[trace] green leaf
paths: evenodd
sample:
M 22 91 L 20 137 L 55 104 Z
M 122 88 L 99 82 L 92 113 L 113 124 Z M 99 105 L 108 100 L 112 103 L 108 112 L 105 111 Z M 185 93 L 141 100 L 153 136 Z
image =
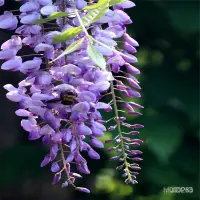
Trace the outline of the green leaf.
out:
M 99 19 L 103 17 L 109 6 L 108 1 L 104 1 L 104 5 L 103 2 L 101 6 L 91 10 L 86 14 L 87 15 L 83 17 L 82 20 L 85 26 L 91 25 L 90 24 L 95 22 L 99 20 Z
M 126 0 L 110 0 L 109 2 L 109 6 L 113 6 L 113 5 L 122 3 Z
M 46 18 L 39 19 L 34 22 L 34 24 L 37 24 L 35 25 L 39 24 L 43 24 L 53 20 L 55 20 L 59 18 L 67 16 L 69 13 L 65 12 L 55 12 Z
M 92 44 L 89 44 L 87 48 L 87 51 L 88 55 L 93 62 L 102 69 L 104 70 L 106 67 L 106 62 L 102 54 L 103 53 L 101 53 L 98 51 L 96 49 Z
M 66 50 L 60 55 L 55 59 L 50 62 L 51 63 L 66 55 L 71 53 L 79 49 L 83 42 L 85 38 L 82 38 L 80 39 L 68 46 Z
M 83 9 L 86 10 L 95 9 L 105 5 L 105 4 L 109 2 L 109 0 L 99 0 L 97 3 L 89 6 L 84 7 Z
M 70 28 L 65 31 L 59 35 L 56 35 L 54 38 L 53 42 L 55 43 L 64 42 L 68 40 L 72 39 L 76 36 L 82 31 L 82 27 L 80 26 L 76 27 Z

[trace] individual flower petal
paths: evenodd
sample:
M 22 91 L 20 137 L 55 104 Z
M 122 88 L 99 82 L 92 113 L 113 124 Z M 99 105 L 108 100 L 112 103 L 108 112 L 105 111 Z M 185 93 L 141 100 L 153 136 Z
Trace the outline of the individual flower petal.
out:
M 59 165 L 57 163 L 53 163 L 51 166 L 51 171 L 54 172 L 58 172 L 60 169 Z
M 74 158 L 74 154 L 72 153 L 70 154 L 69 154 L 66 160 L 67 164 L 68 163 L 72 162 Z
M 80 123 L 77 127 L 77 131 L 79 135 L 91 135 L 92 133 L 91 129 L 83 123 Z
M 79 172 L 86 174 L 90 174 L 90 169 L 89 171 L 88 167 L 86 163 L 82 164 L 77 164 L 76 167 Z
M 48 72 L 39 72 L 36 77 L 35 82 L 35 84 L 42 86 L 45 86 L 50 85 L 50 84 L 52 80 L 52 75 Z
M 21 127 L 22 125 L 23 129 L 29 132 L 33 131 L 35 128 L 35 127 L 31 122 L 30 120 L 22 120 L 21 123 Z
M 20 8 L 20 12 L 30 12 L 37 11 L 39 9 L 40 5 L 38 3 L 34 2 L 27 2 L 23 4 Z
M 62 182 L 62 188 L 64 188 L 68 186 L 68 182 L 66 180 L 63 184 Z
M 37 0 L 39 4 L 43 5 L 41 6 L 52 5 L 52 0 Z
M 53 99 L 51 98 L 53 97 L 48 94 L 35 93 L 32 95 L 32 99 L 35 100 L 48 100 Z
M 117 55 L 114 56 L 109 59 L 108 59 L 107 63 L 110 64 L 116 64 L 120 66 L 123 66 L 125 64 L 125 60 L 121 57 L 123 56 Z
M 127 0 L 119 4 L 114 5 L 114 8 L 119 9 L 124 9 L 131 8 L 135 6 L 135 5 L 136 4 L 131 1 Z
M 7 61 L 2 64 L 1 69 L 4 70 L 18 71 L 20 68 L 22 64 L 22 60 L 21 57 L 17 56 L 14 57 L 14 58 Z
M 8 40 L 1 45 L 1 49 L 5 50 L 6 49 L 14 49 L 18 51 L 19 50 L 22 48 L 22 41 L 20 37 L 15 35 L 13 36 L 12 36 L 10 40 Z
M 6 89 L 8 91 L 14 91 L 18 89 L 13 86 L 14 85 L 9 84 L 5 84 L 7 85 L 4 85 L 4 89 Z
M 81 69 L 78 67 L 72 64 L 69 64 L 64 66 L 63 65 L 62 70 L 64 74 L 68 73 L 76 75 L 79 75 L 81 73 Z
M 125 30 L 121 27 L 123 26 L 117 25 L 113 25 L 115 26 L 109 26 L 108 28 L 104 29 L 113 33 L 113 38 L 119 38 L 123 36 L 121 35 L 123 35 Z
M 138 51 L 134 48 L 136 47 L 131 46 L 129 43 L 125 42 L 124 41 L 124 46 L 125 50 L 126 50 L 130 53 L 135 53 Z
M 61 177 L 61 173 L 56 173 L 52 182 L 52 184 L 55 184 L 60 181 Z
M 6 49 L 2 51 L 0 51 L 0 59 L 4 60 L 8 60 L 11 59 L 16 56 L 17 51 L 14 49 Z
M 88 150 L 88 156 L 93 159 L 100 159 L 100 155 L 95 151 L 91 148 Z
M 104 148 L 104 144 L 96 138 L 94 137 L 93 136 L 90 140 L 90 144 L 94 147 L 99 148 Z
M 0 0 L 0 6 L 3 6 L 5 2 L 3 1 L 5 0 Z
M 40 135 L 54 135 L 55 133 L 55 132 L 48 124 L 44 126 L 40 129 Z
M 20 67 L 20 71 L 24 73 L 25 74 L 31 73 L 38 70 L 39 69 L 41 64 L 42 64 L 42 59 L 40 58 L 34 58 L 33 60 L 27 61 L 23 63 Z
M 132 22 L 132 21 L 128 15 L 128 13 L 127 15 L 124 11 L 120 10 L 115 10 L 115 12 L 118 16 L 119 17 L 119 21 L 125 24 L 131 24 Z
M 109 38 L 97 36 L 96 39 L 97 40 L 109 46 L 116 46 L 117 44 L 115 41 Z
M 137 68 L 133 66 L 128 63 L 125 63 L 125 66 L 128 72 L 131 73 L 136 74 L 140 74 L 140 72 Z
M 40 19 L 40 14 L 36 12 L 32 12 L 31 14 L 27 14 L 21 18 L 20 22 L 23 24 L 30 25 L 28 24 L 33 24 L 36 20 Z
M 31 112 L 28 111 L 24 109 L 19 109 L 14 113 L 17 115 L 23 117 L 27 117 L 31 116 Z
M 75 4 L 77 9 L 81 9 L 86 6 L 87 6 L 87 2 L 83 0 L 75 0 Z
M 52 50 L 53 52 L 54 48 L 53 46 L 48 44 L 41 43 L 37 45 L 34 49 L 35 52 L 38 53 L 42 51 L 51 50 Z
M 6 94 L 6 96 L 10 101 L 17 102 L 21 101 L 23 97 L 21 97 L 23 96 L 19 94 L 17 90 L 13 91 L 11 91 Z
M 47 16 L 52 14 L 53 13 L 57 11 L 57 7 L 53 5 L 48 5 L 43 7 L 42 7 L 40 11 L 42 15 L 43 15 Z
M 85 102 L 83 101 L 88 102 L 96 102 L 96 95 L 93 93 L 89 91 L 84 91 L 80 93 L 79 92 L 78 98 L 80 102 Z
M 3 15 L 0 15 L 0 28 L 3 29 L 13 30 L 16 29 L 18 22 L 17 17 L 15 16 L 10 12 L 5 11 Z
M 42 162 L 40 166 L 43 167 L 47 165 L 51 160 L 51 158 L 49 154 L 47 155 L 46 155 Z
M 93 135 L 97 137 L 103 137 L 104 136 L 104 132 L 96 127 L 94 126 L 91 127 L 92 133 Z
M 112 109 L 112 107 L 110 105 L 103 102 L 98 102 L 95 107 L 97 109 L 103 109 L 107 111 L 113 110 Z
M 131 45 L 134 46 L 139 46 L 138 42 L 132 38 L 129 34 L 125 33 L 123 36 L 126 42 Z
M 41 137 L 39 133 L 39 131 L 40 133 L 39 128 L 32 130 L 29 134 L 28 139 L 31 140 L 36 140 L 40 138 Z
M 72 107 L 72 111 L 74 111 L 86 113 L 89 111 L 90 107 L 88 103 L 86 102 L 81 102 L 76 104 Z
M 74 90 L 74 87 L 68 84 L 61 84 L 53 88 L 53 90 L 58 90 L 63 91 Z
M 90 193 L 90 192 L 91 191 L 86 188 L 80 187 L 76 187 L 76 191 L 77 190 L 81 192 Z
M 98 82 L 94 84 L 89 87 L 90 91 L 94 91 L 101 92 L 108 90 L 110 86 L 110 83 L 107 81 L 101 81 L 99 82 Z

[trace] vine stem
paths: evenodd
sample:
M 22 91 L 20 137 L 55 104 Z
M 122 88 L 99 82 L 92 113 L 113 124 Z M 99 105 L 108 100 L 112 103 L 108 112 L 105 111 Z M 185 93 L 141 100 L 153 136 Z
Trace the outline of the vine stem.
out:
M 110 82 L 111 86 L 111 90 L 113 102 L 114 109 L 116 120 L 118 132 L 120 140 L 121 150 L 122 148 L 122 154 L 124 161 L 126 172 L 128 175 L 128 179 L 131 180 L 132 180 L 131 175 L 129 169 L 129 165 L 127 161 L 124 145 L 122 132 L 121 130 L 121 126 L 119 120 L 119 116 L 117 104 L 114 88 L 113 81 Z M 110 66 L 108 67 L 109 71 L 111 71 Z
M 61 159 L 62 157 L 63 166 L 67 176 L 67 180 L 70 185 L 72 185 L 76 190 L 76 186 L 70 181 L 70 177 L 66 164 L 64 153 L 64 151 L 61 143 L 58 145 L 60 145 Z
M 66 162 L 63 148 L 62 143 L 59 144 L 60 147 L 60 151 L 63 164 L 64 168 L 67 178 L 68 183 L 74 187 L 76 190 L 76 186 L 70 181 L 70 177 L 66 164 Z M 65 8 L 66 4 L 64 0 L 62 2 L 63 11 L 64 9 L 65 11 Z M 62 21 L 63 23 L 63 28 L 66 22 L 65 18 L 64 16 Z M 66 43 L 65 44 L 64 42 L 63 47 L 66 48 Z M 67 59 L 65 55 L 65 60 L 67 63 Z
M 63 164 L 67 177 L 68 180 L 70 176 L 69 177 L 69 173 L 67 169 L 66 164 L 64 153 L 64 151 L 62 145 L 63 144 L 60 144 L 60 148 L 61 156 Z

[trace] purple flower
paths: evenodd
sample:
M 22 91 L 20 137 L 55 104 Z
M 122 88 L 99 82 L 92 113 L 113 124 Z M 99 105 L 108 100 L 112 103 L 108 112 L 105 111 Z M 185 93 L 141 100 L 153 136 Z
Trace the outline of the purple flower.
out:
M 4 4 L 4 0 L 0 0 L 0 6 L 3 6 Z
M 13 30 L 16 29 L 18 22 L 17 18 L 10 12 L 5 11 L 3 15 L 0 16 L 0 28 L 3 29 Z
M 104 144 L 97 138 L 103 137 L 106 130 L 106 123 L 113 121 L 107 131 L 116 131 L 117 136 L 109 141 L 115 144 L 109 150 L 118 154 L 110 159 L 117 160 L 123 163 L 116 169 L 120 170 L 124 169 L 123 177 L 128 177 L 124 182 L 129 183 L 136 183 L 136 172 L 130 170 L 138 170 L 139 166 L 135 164 L 123 165 L 130 160 L 141 161 L 139 150 L 131 150 L 140 145 L 142 140 L 130 138 L 139 133 L 136 129 L 143 128 L 141 124 L 130 124 L 126 122 L 126 117 L 120 116 L 116 102 L 122 103 L 128 114 L 139 115 L 141 113 L 133 109 L 143 107 L 133 102 L 125 102 L 124 96 L 128 98 L 137 98 L 141 96 L 137 90 L 141 89 L 138 80 L 133 76 L 141 72 L 129 63 L 137 63 L 137 58 L 132 55 L 136 50 L 137 42 L 127 34 L 125 25 L 132 22 L 129 16 L 123 11 L 136 5 L 132 2 L 127 0 L 119 4 L 113 5 L 111 9 L 107 7 L 100 17 L 94 18 L 90 24 L 86 17 L 100 8 L 89 10 L 83 8 L 91 5 L 83 0 L 75 0 L 74 5 L 71 1 L 33 0 L 21 1 L 22 5 L 19 10 L 20 14 L 16 17 L 10 12 L 5 11 L 0 17 L 0 29 L 15 30 L 15 35 L 1 45 L 0 59 L 4 61 L 0 69 L 21 72 L 25 78 L 15 87 L 9 83 L 3 87 L 8 91 L 6 97 L 12 101 L 18 103 L 18 108 L 15 113 L 22 118 L 21 123 L 22 128 L 29 133 L 28 140 L 41 139 L 44 145 L 49 146 L 49 152 L 42 161 L 41 167 L 51 163 L 51 170 L 54 174 L 53 184 L 58 183 L 62 177 L 66 177 L 61 187 L 72 185 L 76 190 L 88 193 L 90 192 L 87 188 L 77 187 L 75 180 L 82 175 L 73 172 L 72 169 L 84 174 L 90 174 L 90 170 L 82 152 L 85 151 L 91 159 L 100 159 L 100 155 L 93 148 L 104 148 Z M 57 12 L 68 12 L 67 16 L 56 19 L 54 27 L 40 24 L 34 25 L 35 20 L 44 19 Z M 55 43 L 57 38 L 71 30 L 79 28 L 79 24 L 87 26 L 74 37 L 66 41 Z M 19 56 L 18 51 L 25 46 L 33 50 L 34 54 Z M 114 103 L 113 118 L 109 119 L 101 115 L 101 111 L 111 112 Z M 112 100 L 108 103 L 102 102 L 104 96 L 108 96 L 112 93 Z M 119 49 L 118 42 L 123 39 L 123 49 Z M 121 93 L 121 97 L 116 97 L 116 90 Z M 4 5 L 4 1 L 0 0 L 0 6 Z M 98 68 L 101 62 L 104 69 Z M 93 45 L 92 52 L 87 49 Z M 18 18 L 22 24 L 18 27 Z M 73 163 L 76 169 L 70 167 Z M 78 12 L 73 11 L 75 6 Z M 128 85 L 123 84 L 124 79 Z M 130 132 L 124 133 L 129 128 Z M 74 34 L 69 33 L 70 38 Z M 116 75 L 122 72 L 123 75 Z M 124 148 L 125 153 L 121 153 Z
M 7 61 L 2 64 L 1 69 L 4 70 L 16 71 L 20 70 L 20 68 L 22 65 L 22 61 L 21 57 L 15 56 L 15 57 Z

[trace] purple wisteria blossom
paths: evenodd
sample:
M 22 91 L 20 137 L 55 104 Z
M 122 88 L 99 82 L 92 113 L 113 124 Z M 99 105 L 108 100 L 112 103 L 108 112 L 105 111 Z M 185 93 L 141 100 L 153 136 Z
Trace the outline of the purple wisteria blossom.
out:
M 127 124 L 125 116 L 119 116 L 118 104 L 124 107 L 129 115 L 141 115 L 136 109 L 143 107 L 133 102 L 127 102 L 115 92 L 121 92 L 126 98 L 140 98 L 140 94 L 137 90 L 141 89 L 138 80 L 132 75 L 141 73 L 133 64 L 138 61 L 134 54 L 139 43 L 126 33 L 126 24 L 133 23 L 123 9 L 134 7 L 134 3 L 128 0 L 124 1 L 115 0 L 111 5 L 110 1 L 100 0 L 96 3 L 88 3 L 83 0 L 66 1 L 62 0 L 23 0 L 19 10 L 20 14 L 16 16 L 11 12 L 5 11 L 0 17 L 0 29 L 14 30 L 15 34 L 7 41 L 1 45 L 0 59 L 4 61 L 0 69 L 21 72 L 27 77 L 16 86 L 8 84 L 3 87 L 8 91 L 6 95 L 9 100 L 18 103 L 18 108 L 15 112 L 17 116 L 23 117 L 21 124 L 22 128 L 29 133 L 28 137 L 30 141 L 39 139 L 49 148 L 49 152 L 41 163 L 41 168 L 51 163 L 51 170 L 54 174 L 52 185 L 62 181 L 62 187 L 73 186 L 76 190 L 89 193 L 89 189 L 76 186 L 75 179 L 83 177 L 79 174 L 91 174 L 87 162 L 87 158 L 84 158 L 82 152 L 86 152 L 90 159 L 101 159 L 96 149 L 105 147 L 99 138 L 104 136 L 106 129 L 106 123 L 112 123 L 108 129 L 112 132 L 117 130 L 117 137 L 104 142 L 112 142 L 116 145 L 107 151 L 116 151 L 116 155 L 110 160 L 118 160 L 122 163 L 116 170 L 123 170 L 123 177 L 126 177 L 125 183 L 135 184 L 139 166 L 135 161 L 143 160 L 139 157 L 143 152 L 130 148 L 139 146 L 143 141 L 139 139 L 134 139 L 130 137 L 139 133 L 137 129 L 144 127 L 139 124 Z M 17 53 L 26 45 L 36 53 L 23 56 Z M 102 119 L 101 111 L 110 112 L 114 110 L 113 119 Z M 101 102 L 104 96 L 111 95 L 112 99 L 109 103 Z M 117 48 L 119 39 L 123 39 L 123 49 Z M 75 165 L 77 172 L 72 172 L 71 165 Z M 124 132 L 124 128 L 129 128 L 131 132 Z M 0 6 L 4 6 L 4 1 L 0 0 Z M 57 157 L 61 157 L 62 163 Z M 123 84 L 125 79 L 127 85 Z

